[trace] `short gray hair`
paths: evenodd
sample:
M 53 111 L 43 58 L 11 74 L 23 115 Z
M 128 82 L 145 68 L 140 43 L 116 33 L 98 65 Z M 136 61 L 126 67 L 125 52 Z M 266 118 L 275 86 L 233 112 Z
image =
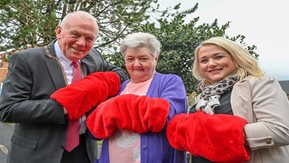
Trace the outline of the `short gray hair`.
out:
M 122 55 L 124 58 L 127 48 L 139 48 L 144 47 L 149 49 L 154 57 L 158 57 L 160 54 L 161 45 L 159 40 L 153 35 L 149 33 L 137 32 L 139 33 L 133 33 L 126 36 L 122 41 L 120 49 Z
M 76 11 L 68 13 L 63 19 L 60 23 L 60 25 L 63 29 L 64 28 L 70 23 L 68 22 L 72 20 L 76 17 L 78 17 L 82 19 L 86 19 L 91 21 L 91 23 L 94 23 L 97 31 L 97 35 L 99 33 L 99 29 L 98 25 L 97 20 L 93 15 L 88 12 L 79 10 L 80 11 Z

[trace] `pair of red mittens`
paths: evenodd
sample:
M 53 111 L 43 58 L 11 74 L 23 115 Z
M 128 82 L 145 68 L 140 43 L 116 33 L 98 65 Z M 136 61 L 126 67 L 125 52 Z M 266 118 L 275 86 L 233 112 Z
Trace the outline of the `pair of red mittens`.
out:
M 237 116 L 221 114 L 209 115 L 204 113 L 200 111 L 195 113 L 185 114 L 181 114 L 174 116 L 172 120 L 168 123 L 166 134 L 168 138 L 170 145 L 178 150 L 189 151 L 192 155 L 196 156 L 200 156 L 214 162 L 230 162 L 234 163 L 245 162 L 250 159 L 249 150 L 244 146 L 245 142 L 244 126 L 248 122 L 242 118 Z
M 126 95 L 121 95 L 111 98 L 97 106 L 97 108 L 87 117 L 86 122 L 87 127 L 94 136 L 99 139 L 104 139 L 109 137 L 113 135 L 117 129 L 128 130 L 141 134 L 149 131 L 156 132 L 160 132 L 165 125 L 168 117 L 170 105 L 166 100 L 159 98 L 151 98 L 147 96 L 141 96 L 130 94 L 124 94 Z
M 108 97 L 115 96 L 118 92 L 120 88 L 120 78 L 117 73 L 113 72 L 96 72 L 87 76 L 81 80 L 58 90 L 53 93 L 50 97 L 55 100 L 65 108 L 68 114 L 68 120 L 76 120 L 83 116 L 87 112 L 100 103 L 107 99 Z

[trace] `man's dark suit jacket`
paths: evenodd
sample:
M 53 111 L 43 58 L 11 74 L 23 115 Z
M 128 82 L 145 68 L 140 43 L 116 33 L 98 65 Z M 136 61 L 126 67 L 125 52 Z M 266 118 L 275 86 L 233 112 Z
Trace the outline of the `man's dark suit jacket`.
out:
M 15 123 L 15 129 L 11 139 L 11 144 L 9 149 L 8 160 L 9 163 L 17 163 L 21 162 L 30 163 L 59 163 L 61 159 L 67 130 L 67 121 L 64 115 L 63 107 L 49 97 L 56 90 L 66 86 L 65 78 L 60 63 L 57 61 L 54 47 L 55 40 L 47 46 L 47 51 L 42 48 L 35 48 L 26 50 L 18 53 L 11 56 L 8 73 L 4 83 L 2 93 L 0 97 L 0 121 Z M 85 73 L 89 74 L 98 71 L 116 71 L 121 77 L 122 81 L 128 78 L 125 72 L 121 69 L 104 61 L 96 49 L 92 49 L 88 55 L 81 61 L 81 65 Z M 95 159 L 96 151 L 95 144 L 91 143 L 87 145 L 91 161 Z

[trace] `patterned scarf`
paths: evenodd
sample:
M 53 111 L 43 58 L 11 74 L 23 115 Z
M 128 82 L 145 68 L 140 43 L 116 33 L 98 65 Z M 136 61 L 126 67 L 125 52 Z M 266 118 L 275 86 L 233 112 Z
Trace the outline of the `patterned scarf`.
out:
M 226 91 L 231 89 L 235 83 L 239 81 L 239 78 L 237 74 L 233 74 L 225 78 L 225 79 L 213 84 L 205 86 L 206 87 L 200 87 L 201 92 L 200 96 L 200 100 L 198 102 L 196 106 L 196 110 L 205 112 L 208 114 L 213 115 L 214 113 L 214 109 L 218 106 L 220 106 L 220 104 L 219 100 L 222 94 L 224 94 Z

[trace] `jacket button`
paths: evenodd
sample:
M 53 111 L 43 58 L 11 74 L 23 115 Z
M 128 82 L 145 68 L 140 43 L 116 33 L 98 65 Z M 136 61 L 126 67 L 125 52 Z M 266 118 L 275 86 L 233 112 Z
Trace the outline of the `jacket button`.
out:
M 267 138 L 265 142 L 267 143 L 265 144 L 271 144 L 272 143 L 272 139 L 271 138 Z

